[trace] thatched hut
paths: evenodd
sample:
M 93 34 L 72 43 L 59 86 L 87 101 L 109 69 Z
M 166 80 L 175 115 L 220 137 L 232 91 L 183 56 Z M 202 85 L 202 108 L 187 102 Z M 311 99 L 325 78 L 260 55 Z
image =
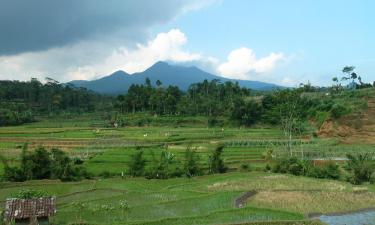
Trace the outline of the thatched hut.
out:
M 11 198 L 6 200 L 4 215 L 4 219 L 6 223 L 15 222 L 15 224 L 22 224 L 26 225 L 31 224 L 49 224 L 49 217 L 56 213 L 56 197 L 41 197 L 43 198 L 23 199 L 15 198 Z

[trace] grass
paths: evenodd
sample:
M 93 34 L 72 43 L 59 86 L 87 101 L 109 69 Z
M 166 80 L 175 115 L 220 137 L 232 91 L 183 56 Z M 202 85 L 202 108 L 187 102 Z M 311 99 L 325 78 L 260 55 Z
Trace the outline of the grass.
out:
M 166 126 L 166 117 L 151 118 L 150 126 L 115 128 L 105 127 L 98 118 L 83 115 L 82 118 L 46 119 L 36 123 L 12 127 L 0 127 L 0 154 L 13 164 L 17 164 L 23 143 L 28 143 L 30 150 L 42 145 L 48 148 L 56 147 L 66 151 L 70 156 L 84 159 L 84 166 L 97 177 L 105 171 L 117 175 L 128 170 L 127 164 L 139 145 L 143 149 L 147 167 L 151 166 L 152 154 L 158 159 L 162 150 L 171 151 L 175 156 L 175 166 L 182 167 L 186 148 L 191 146 L 200 157 L 199 162 L 205 169 L 210 153 L 220 141 L 226 144 L 223 154 L 224 163 L 230 168 L 231 173 L 190 178 L 175 178 L 167 180 L 149 180 L 142 178 L 119 178 L 86 180 L 79 182 L 64 183 L 57 181 L 30 181 L 23 183 L 0 183 L 0 200 L 3 208 L 4 200 L 22 188 L 41 189 L 57 197 L 58 213 L 52 220 L 57 224 L 66 224 L 81 220 L 86 221 L 90 224 L 233 224 L 241 223 L 250 224 L 321 224 L 315 221 L 308 221 L 306 213 L 321 213 L 353 210 L 375 206 L 375 185 L 354 186 L 346 182 L 298 177 L 261 172 L 265 166 L 264 153 L 269 150 L 273 150 L 275 154 L 286 154 L 282 132 L 276 127 L 239 128 L 233 127 L 223 127 L 207 128 L 205 118 L 185 118 L 175 117 L 175 126 Z M 373 152 L 373 145 L 342 145 L 335 139 L 317 139 L 305 133 L 302 138 L 296 138 L 296 143 L 303 141 L 303 145 L 293 145 L 294 155 L 300 155 L 303 150 L 305 156 L 316 157 L 339 157 L 351 152 Z M 234 208 L 234 200 L 245 192 L 254 190 L 258 193 L 248 200 L 246 207 L 240 209 Z M 129 210 L 122 210 L 119 204 L 119 200 L 126 200 L 129 204 Z M 240 172 L 243 165 L 247 165 L 254 172 Z M 141 119 L 143 115 L 133 115 L 125 119 Z M 4 167 L 0 162 L 0 175 Z
M 13 193 L 23 188 L 42 189 L 53 195 L 57 196 L 58 212 L 53 221 L 58 224 L 66 224 L 81 219 L 91 224 L 228 224 L 264 221 L 275 221 L 270 224 L 289 224 L 282 221 L 300 221 L 307 220 L 306 214 L 312 212 L 328 212 L 354 210 L 374 206 L 375 194 L 371 188 L 375 185 L 362 185 L 360 191 L 357 186 L 343 182 L 265 173 L 261 172 L 237 172 L 191 178 L 179 178 L 164 180 L 149 180 L 142 178 L 120 179 L 87 180 L 79 182 L 62 183 L 58 181 L 31 181 L 23 183 L 3 183 L 0 192 L 0 201 L 4 200 Z M 234 200 L 244 192 L 251 190 L 257 190 L 257 194 L 249 199 L 245 207 L 238 209 L 234 207 Z M 128 210 L 122 210 L 120 206 L 120 199 L 128 202 L 129 206 Z M 311 224 L 307 222 L 296 222 L 296 224 Z M 76 205 L 82 205 L 79 211 Z
M 360 192 L 351 192 L 325 191 L 264 191 L 260 192 L 252 199 L 247 204 L 267 208 L 281 209 L 293 212 L 301 212 L 306 214 L 314 212 L 317 213 L 329 213 L 350 211 L 364 208 L 373 207 L 375 204 L 375 193 L 366 191 L 368 190 L 366 188 Z
M 209 155 L 218 142 L 224 142 L 227 146 L 223 154 L 225 162 L 231 170 L 239 170 L 242 165 L 247 165 L 252 169 L 262 169 L 264 165 L 263 153 L 272 148 L 277 155 L 288 154 L 283 147 L 284 143 L 282 132 L 276 128 L 243 128 L 225 127 L 223 131 L 220 127 L 212 128 L 195 126 L 187 127 L 174 127 L 168 126 L 152 127 L 134 127 L 116 128 L 91 127 L 85 116 L 82 121 L 69 119 L 65 121 L 45 121 L 21 126 L 0 128 L 0 154 L 9 159 L 16 160 L 24 143 L 29 143 L 30 149 L 42 146 L 49 148 L 60 148 L 73 156 L 85 159 L 88 170 L 97 175 L 107 172 L 119 174 L 127 169 L 126 165 L 129 160 L 130 155 L 134 153 L 134 146 L 149 146 L 157 158 L 162 150 L 166 149 L 175 154 L 180 166 L 183 161 L 185 148 L 189 145 L 197 149 L 201 159 L 201 164 L 206 165 Z M 341 145 L 333 139 L 308 139 L 304 138 L 302 147 L 305 156 L 317 157 L 334 156 L 345 156 L 347 152 L 371 151 L 372 146 L 366 145 L 355 146 Z M 294 155 L 301 155 L 301 149 L 296 145 Z M 146 158 L 150 151 L 146 150 Z M 297 138 L 296 143 L 301 142 Z

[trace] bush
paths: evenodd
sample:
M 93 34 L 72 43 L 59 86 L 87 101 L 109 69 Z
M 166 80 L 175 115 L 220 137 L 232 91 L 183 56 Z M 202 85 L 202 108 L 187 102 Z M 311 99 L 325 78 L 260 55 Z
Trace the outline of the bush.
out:
M 134 177 L 139 176 L 143 176 L 144 174 L 145 162 L 146 162 L 143 158 L 143 151 L 139 150 L 137 150 L 137 152 L 133 155 L 132 156 L 129 165 L 129 174 Z
M 199 157 L 194 150 L 193 150 L 189 147 L 187 147 L 185 154 L 184 172 L 187 177 L 191 177 L 201 175 L 202 171 L 198 162 L 199 162 Z
M 209 158 L 209 162 L 210 168 L 209 172 L 212 173 L 224 173 L 226 172 L 228 168 L 226 167 L 222 158 L 221 159 L 221 155 L 224 149 L 224 145 L 220 145 L 218 146 L 217 146 L 212 154 Z
M 348 108 L 340 104 L 336 104 L 332 106 L 331 113 L 332 117 L 337 119 L 338 118 L 339 118 L 349 113 L 351 111 Z
M 323 170 L 324 178 L 333 179 L 339 179 L 341 175 L 339 166 L 335 163 L 331 162 L 325 165 L 324 164 Z
M 328 162 L 327 164 L 320 166 L 313 166 L 311 162 L 310 161 L 308 168 L 306 172 L 306 176 L 312 177 L 314 178 L 318 178 L 335 179 L 335 180 L 340 178 L 341 176 L 340 168 L 336 163 L 332 162 Z
M 375 173 L 374 171 L 370 177 L 370 182 L 371 184 L 375 184 Z
M 84 162 L 81 158 L 77 157 L 76 156 L 73 160 L 74 165 L 82 165 Z
M 304 168 L 303 161 L 301 161 L 294 157 L 290 158 L 286 158 L 277 160 L 272 169 L 272 172 L 279 173 L 289 173 L 295 175 L 303 175 L 304 173 Z
M 11 198 L 28 199 L 39 198 L 43 197 L 47 197 L 48 195 L 45 191 L 37 190 L 25 189 L 22 189 L 17 192 L 17 193 L 10 195 L 13 197 Z
M 346 167 L 346 168 L 351 174 L 349 181 L 354 184 L 360 184 L 364 182 L 370 182 L 372 174 L 375 172 L 375 163 L 370 154 L 361 154 L 355 155 L 349 154 L 347 155 L 348 161 Z
M 316 178 L 339 179 L 341 175 L 339 166 L 335 163 L 331 162 L 321 166 L 315 166 L 311 161 L 305 160 L 300 160 L 294 157 L 291 158 L 281 159 L 275 162 L 272 168 L 272 172 L 279 173 L 287 173 L 292 174 L 298 176 L 302 176 L 300 175 Z
M 242 164 L 241 163 L 240 169 L 243 171 L 250 171 L 251 169 L 249 164 L 244 164 L 246 163 Z
M 272 167 L 267 163 L 264 170 L 267 172 L 271 171 L 272 169 Z
M 89 178 L 90 176 L 86 171 L 84 167 L 79 166 L 75 165 L 69 157 L 62 151 L 58 149 L 52 149 L 50 153 L 45 149 L 41 147 L 32 152 L 27 152 L 27 146 L 22 150 L 21 159 L 21 165 L 18 167 L 11 167 L 5 163 L 4 172 L 4 179 L 10 181 L 22 181 L 36 179 L 59 179 L 63 181 L 75 181 L 84 178 Z

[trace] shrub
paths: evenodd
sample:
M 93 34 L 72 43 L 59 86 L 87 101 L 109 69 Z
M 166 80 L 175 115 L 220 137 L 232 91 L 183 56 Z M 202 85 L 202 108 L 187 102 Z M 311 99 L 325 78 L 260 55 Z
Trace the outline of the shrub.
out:
M 250 164 L 243 163 L 242 165 L 241 163 L 240 169 L 244 171 L 250 171 L 251 169 L 249 165 Z
M 371 176 L 375 171 L 375 163 L 370 154 L 361 154 L 355 155 L 349 154 L 347 155 L 348 161 L 346 167 L 346 168 L 351 174 L 349 181 L 354 184 L 360 184 L 363 182 L 368 182 L 371 180 Z
M 81 165 L 85 162 L 81 159 L 82 158 L 77 157 L 73 158 L 73 161 L 74 165 Z
M 267 172 L 272 170 L 272 167 L 267 163 L 265 167 L 265 171 Z
M 348 108 L 340 104 L 337 104 L 333 105 L 331 110 L 331 114 L 333 118 L 340 118 L 340 117 L 345 115 L 349 113 L 351 111 Z
M 48 196 L 48 195 L 45 191 L 37 190 L 26 189 L 22 189 L 17 192 L 18 193 L 12 194 L 13 199 L 14 198 L 25 199 L 39 198 Z
M 199 157 L 194 150 L 193 150 L 189 147 L 187 147 L 185 154 L 185 160 L 184 169 L 185 174 L 187 177 L 191 177 L 199 175 L 201 175 L 202 171 L 198 162 L 199 162 Z
M 50 153 L 45 149 L 41 147 L 32 152 L 27 152 L 27 146 L 22 150 L 21 159 L 21 165 L 18 167 L 11 167 L 5 163 L 4 172 L 4 179 L 10 181 L 22 181 L 34 179 L 59 179 L 63 181 L 69 181 L 78 180 L 82 178 L 89 178 L 90 176 L 86 171 L 84 167 L 79 166 L 75 165 L 69 157 L 62 151 L 58 149 L 52 149 Z
M 298 162 L 290 164 L 288 169 L 289 173 L 290 173 L 297 176 L 302 175 L 303 175 L 303 166 Z
M 226 172 L 228 168 L 226 167 L 222 158 L 221 159 L 221 155 L 224 149 L 224 145 L 220 144 L 222 145 L 217 146 L 212 154 L 209 158 L 209 163 L 210 167 L 209 172 L 212 173 L 224 173 Z
M 276 160 L 272 168 L 272 172 L 277 173 L 288 173 L 289 164 L 287 159 L 280 159 Z
M 306 171 L 306 176 L 312 177 L 314 178 L 318 178 L 335 179 L 335 180 L 340 178 L 341 176 L 340 168 L 336 163 L 332 162 L 328 162 L 328 163 L 321 166 L 313 166 L 311 162 L 309 162 L 309 165 Z
M 324 178 L 333 179 L 339 179 L 341 175 L 339 166 L 336 163 L 330 162 L 329 163 L 323 166 L 323 170 Z
M 144 174 L 145 162 L 146 162 L 143 158 L 143 151 L 137 150 L 137 152 L 133 155 L 132 156 L 129 165 L 129 174 L 134 177 L 139 176 L 145 175 Z
M 146 172 L 146 178 L 151 179 L 167 179 L 173 176 L 180 176 L 183 174 L 180 168 L 174 168 L 170 166 L 173 165 L 175 161 L 174 156 L 175 155 L 168 151 L 162 151 L 160 156 L 160 160 L 156 160 L 153 154 L 152 155 L 153 166 Z
M 371 184 L 375 184 L 375 173 L 374 171 L 370 177 L 370 182 Z
M 295 175 L 303 175 L 304 173 L 304 168 L 303 161 L 301 161 L 294 157 L 290 157 L 292 158 L 286 158 L 277 160 L 272 169 L 272 172 L 279 173 L 289 173 Z
M 315 166 L 311 161 L 307 160 L 300 160 L 294 157 L 290 158 L 280 159 L 275 162 L 272 168 L 272 171 L 278 173 L 289 173 L 298 176 L 302 176 L 300 175 L 316 178 L 339 179 L 341 175 L 339 166 L 335 163 L 331 162 L 321 166 Z

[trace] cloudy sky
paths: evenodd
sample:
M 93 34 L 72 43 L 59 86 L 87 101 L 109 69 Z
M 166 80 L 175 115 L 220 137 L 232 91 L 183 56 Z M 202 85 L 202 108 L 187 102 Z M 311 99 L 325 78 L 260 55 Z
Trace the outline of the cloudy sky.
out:
M 341 76 L 341 68 L 346 65 L 354 65 L 364 81 L 371 82 L 375 79 L 375 17 L 373 13 L 375 2 L 371 0 L 233 0 L 45 0 L 0 0 L 0 79 L 11 79 L 28 80 L 32 77 L 42 79 L 48 76 L 63 82 L 79 79 L 95 79 L 118 70 L 123 70 L 129 73 L 140 72 L 160 60 L 183 65 L 194 65 L 218 75 L 230 78 L 265 81 L 290 86 L 309 81 L 316 85 L 330 85 L 332 76 Z

